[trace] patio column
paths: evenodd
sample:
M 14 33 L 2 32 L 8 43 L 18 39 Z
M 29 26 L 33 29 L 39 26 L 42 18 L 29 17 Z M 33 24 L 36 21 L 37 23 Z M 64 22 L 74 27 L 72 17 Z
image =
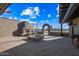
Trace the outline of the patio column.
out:
M 63 36 L 63 24 L 61 22 L 61 36 Z
M 73 38 L 72 39 L 72 44 L 74 40 L 74 29 L 72 20 L 69 20 L 69 37 Z

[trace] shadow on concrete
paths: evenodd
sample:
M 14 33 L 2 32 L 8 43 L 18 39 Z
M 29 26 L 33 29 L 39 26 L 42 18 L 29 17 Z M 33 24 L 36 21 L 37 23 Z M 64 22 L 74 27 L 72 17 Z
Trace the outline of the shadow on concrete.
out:
M 55 39 L 51 38 L 53 40 L 47 40 L 49 41 L 43 40 L 38 41 L 40 42 L 36 42 L 26 39 L 22 39 L 25 41 L 27 42 L 23 44 L 10 49 L 3 52 L 1 53 L 9 53 L 7 55 L 5 54 L 2 56 L 78 56 L 79 54 L 79 50 L 74 47 L 71 42 L 71 39 L 66 37 L 62 37 L 64 38 L 59 38 Z

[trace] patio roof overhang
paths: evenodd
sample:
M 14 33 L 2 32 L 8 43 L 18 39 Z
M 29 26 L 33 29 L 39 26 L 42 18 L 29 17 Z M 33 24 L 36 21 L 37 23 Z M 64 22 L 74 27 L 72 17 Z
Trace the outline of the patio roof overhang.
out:
M 0 3 L 0 15 L 5 11 L 10 4 L 11 3 Z
M 79 10 L 78 6 L 79 4 L 75 3 L 77 4 L 74 3 L 68 4 L 63 3 L 65 4 L 60 4 L 59 9 L 59 16 L 60 14 L 59 19 L 60 17 L 59 23 L 66 23 L 70 20 L 68 19 L 73 19 L 78 16 L 76 15 L 79 15 L 79 11 L 77 10 Z

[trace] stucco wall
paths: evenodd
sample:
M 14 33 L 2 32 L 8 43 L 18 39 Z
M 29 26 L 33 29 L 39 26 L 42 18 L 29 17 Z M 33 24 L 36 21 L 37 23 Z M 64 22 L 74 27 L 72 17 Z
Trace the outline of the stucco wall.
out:
M 0 18 L 0 37 L 2 37 L 13 36 L 13 32 L 17 30 L 17 26 L 19 22 L 17 21 L 11 20 L 4 18 Z
M 79 35 L 79 17 L 73 20 L 74 28 L 74 33 L 75 35 Z

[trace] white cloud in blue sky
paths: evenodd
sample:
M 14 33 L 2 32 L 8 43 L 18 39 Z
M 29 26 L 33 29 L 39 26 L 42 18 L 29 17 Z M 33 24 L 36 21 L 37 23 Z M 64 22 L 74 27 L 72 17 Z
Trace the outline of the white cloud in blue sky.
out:
M 21 19 L 18 21 L 27 21 L 25 19 Z
M 26 16 L 29 15 L 31 19 L 32 18 L 36 18 L 36 16 L 41 16 L 39 15 L 40 11 L 39 7 L 29 7 L 27 8 L 26 9 L 22 11 L 21 16 L 26 15 Z
M 47 20 L 45 20 L 45 22 L 50 22 Z
M 56 9 L 57 10 L 57 14 L 56 17 L 59 17 L 59 3 Z
M 64 23 L 63 26 L 63 28 L 68 29 L 69 27 L 67 23 Z
M 31 8 L 30 7 L 22 11 L 21 16 L 26 15 L 32 16 L 33 12 Z
M 49 19 L 51 16 L 51 14 L 48 14 Z
M 43 20 L 40 21 L 41 23 L 45 21 Z
M 56 17 L 59 17 L 59 14 L 57 14 Z
M 34 9 L 35 15 L 39 16 L 40 11 L 39 7 L 34 7 Z
M 59 3 L 56 9 L 57 11 L 58 14 L 59 12 Z
M 37 22 L 30 21 L 29 23 L 33 24 L 37 24 Z
M 30 16 L 30 18 L 35 19 L 36 17 L 37 16 L 34 15 Z
M 1 14 L 0 17 L 3 17 Z
M 13 18 L 16 20 L 18 20 L 18 18 L 16 17 Z
M 12 19 L 12 17 L 9 17 L 9 19 Z
M 29 19 L 22 19 L 19 21 L 26 21 L 32 24 L 37 24 L 37 22 L 30 21 Z

